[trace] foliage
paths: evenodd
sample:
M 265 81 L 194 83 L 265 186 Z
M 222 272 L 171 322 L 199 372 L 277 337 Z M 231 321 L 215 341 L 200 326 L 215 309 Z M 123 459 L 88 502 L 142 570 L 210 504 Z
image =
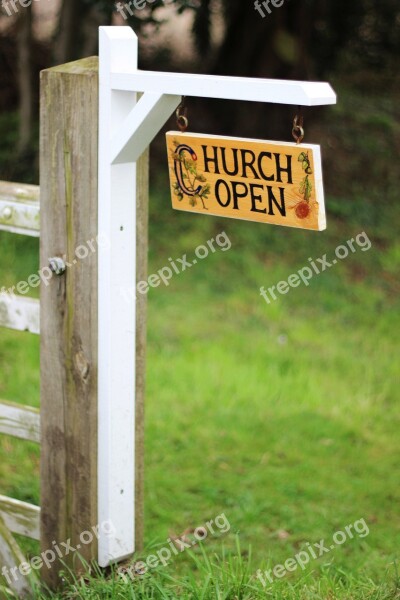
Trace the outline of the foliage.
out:
M 366 576 L 356 582 L 350 573 L 331 566 L 327 567 L 317 583 L 307 576 L 298 581 L 283 582 L 278 581 L 266 591 L 254 576 L 255 568 L 251 554 L 241 548 L 237 537 L 237 548 L 230 551 L 223 547 L 218 554 L 210 552 L 203 546 L 198 553 L 188 552 L 189 569 L 185 576 L 177 577 L 170 574 L 167 569 L 158 569 L 154 575 L 139 578 L 131 583 L 124 583 L 114 571 L 109 577 L 95 570 L 91 575 L 79 578 L 66 574 L 69 585 L 62 594 L 38 595 L 34 600 L 125 600 L 143 600 L 184 598 L 192 600 L 263 600 L 267 597 L 274 600 L 325 600 L 332 598 L 336 600 L 393 600 L 400 598 L 399 582 L 395 571 L 388 573 L 388 583 L 375 584 Z
M 174 140 L 174 144 L 175 150 L 172 157 L 174 162 L 182 164 L 182 175 L 185 186 L 191 193 L 189 200 L 191 206 L 195 207 L 199 199 L 202 204 L 203 209 L 207 210 L 204 201 L 208 199 L 211 189 L 205 177 L 202 173 L 198 173 L 197 168 L 197 160 L 188 158 L 184 153 L 176 151 L 179 145 L 178 141 Z M 183 200 L 185 194 L 177 180 L 173 185 L 174 194 L 176 195 L 179 201 Z M 204 185 L 197 185 L 199 184 L 206 184 Z
M 343 52 L 350 53 L 359 66 L 380 69 L 400 51 L 400 9 L 397 0 L 383 0 L 378 4 L 372 0 L 362 0 L 349 4 L 347 0 L 339 0 L 333 3 L 322 0 L 305 0 L 301 3 L 287 2 L 268 15 L 268 19 L 262 19 L 257 13 L 253 15 L 253 33 L 257 39 L 253 42 L 245 25 L 248 21 L 249 6 L 240 0 L 221 0 L 220 7 L 227 25 L 225 38 L 221 45 L 227 41 L 231 30 L 235 30 L 237 50 L 230 46 L 238 58 L 240 52 L 246 52 L 242 45 L 250 47 L 256 42 L 258 46 L 258 54 L 263 55 L 263 46 L 278 53 L 273 34 L 269 39 L 265 35 L 265 31 L 273 31 L 284 27 L 288 35 L 285 40 L 294 39 L 296 48 L 306 52 L 308 61 L 312 63 L 312 69 L 319 77 L 335 68 Z M 214 6 L 209 0 L 174 0 L 177 11 L 193 11 L 195 15 L 193 30 L 198 47 L 202 53 L 210 52 L 211 38 L 210 31 Z M 262 22 L 262 28 L 256 27 Z M 264 30 L 264 40 L 261 38 Z M 224 65 L 217 65 L 223 69 Z M 302 58 L 298 56 L 294 60 Z
M 300 185 L 300 192 L 304 197 L 304 199 L 307 203 L 310 200 L 312 191 L 312 184 L 310 180 L 309 176 L 312 172 L 309 159 L 308 152 L 301 152 L 298 158 L 298 162 L 302 162 L 302 168 L 306 174 Z

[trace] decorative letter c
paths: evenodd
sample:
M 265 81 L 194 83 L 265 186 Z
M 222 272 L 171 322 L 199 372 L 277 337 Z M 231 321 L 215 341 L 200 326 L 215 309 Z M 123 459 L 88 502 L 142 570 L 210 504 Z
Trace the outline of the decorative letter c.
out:
M 182 166 L 182 160 L 175 160 L 174 168 L 178 184 L 181 189 L 183 193 L 189 196 L 194 196 L 198 194 L 202 191 L 203 187 L 200 185 L 196 188 L 191 189 L 187 187 L 184 181 Z M 180 144 L 176 149 L 176 154 L 181 157 L 185 151 L 189 153 L 193 161 L 197 161 L 197 156 L 193 149 L 189 146 L 185 144 Z

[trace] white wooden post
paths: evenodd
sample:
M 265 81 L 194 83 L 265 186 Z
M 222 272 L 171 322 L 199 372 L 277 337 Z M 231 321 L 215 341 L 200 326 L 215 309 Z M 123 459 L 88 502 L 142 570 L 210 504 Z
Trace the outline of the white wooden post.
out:
M 328 83 L 288 81 L 169 73 L 144 72 L 137 69 L 138 50 L 137 37 L 130 27 L 100 27 L 99 175 L 99 233 L 109 239 L 109 246 L 103 246 L 99 252 L 99 358 L 98 363 L 99 423 L 98 486 L 99 524 L 110 520 L 116 531 L 112 536 L 103 534 L 100 527 L 99 552 L 99 564 L 103 567 L 132 555 L 135 549 L 134 515 L 135 378 L 135 299 L 129 301 L 121 295 L 120 288 L 135 290 L 136 278 L 135 261 L 136 239 L 136 162 L 180 102 L 182 95 L 312 106 L 334 104 L 337 97 Z M 137 93 L 143 94 L 138 101 Z
M 101 536 L 99 540 L 99 565 L 105 567 L 114 560 L 128 557 L 134 552 L 134 455 L 135 433 L 135 302 L 122 297 L 119 290 L 123 286 L 133 289 L 136 283 L 135 241 L 136 221 L 136 166 L 133 161 L 117 165 L 111 165 L 110 145 L 113 133 L 119 128 L 136 102 L 136 94 L 132 92 L 118 92 L 112 90 L 110 76 L 117 67 L 127 73 L 134 73 L 137 67 L 137 40 L 130 28 L 105 28 L 100 31 L 99 96 L 99 186 L 98 231 L 106 242 L 99 247 L 98 296 L 99 300 L 98 377 L 99 426 L 98 435 L 98 502 L 99 524 L 110 521 L 116 532 L 115 536 Z
M 114 90 L 111 81 L 112 73 L 136 74 L 137 68 L 137 38 L 130 27 L 101 27 L 100 32 L 99 159 L 99 234 L 110 242 L 99 250 L 99 393 L 99 431 L 98 486 L 99 524 L 109 520 L 115 529 L 115 535 L 102 535 L 100 527 L 99 552 L 99 564 L 104 567 L 115 561 L 130 557 L 135 549 L 134 510 L 135 398 L 135 327 L 136 319 L 134 294 L 129 298 L 120 289 L 134 290 L 136 286 L 136 161 L 182 99 L 175 95 L 167 97 L 156 94 L 144 94 L 137 103 L 137 90 Z M 132 145 L 125 132 L 137 128 L 142 143 Z

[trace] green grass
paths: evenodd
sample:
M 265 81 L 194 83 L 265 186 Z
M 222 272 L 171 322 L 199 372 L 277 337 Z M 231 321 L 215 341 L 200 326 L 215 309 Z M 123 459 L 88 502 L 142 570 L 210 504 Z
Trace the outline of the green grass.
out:
M 77 578 L 70 574 L 71 585 L 67 593 L 56 598 L 81 598 L 85 600 L 103 599 L 121 600 L 189 598 L 195 600 L 255 600 L 268 598 L 272 600 L 318 600 L 335 598 L 341 600 L 363 599 L 368 600 L 392 600 L 399 597 L 395 579 L 377 586 L 368 576 L 355 579 L 352 574 L 328 564 L 318 572 L 310 572 L 295 580 L 279 581 L 265 590 L 254 577 L 251 556 L 243 557 L 243 552 L 238 541 L 235 553 L 229 553 L 223 547 L 218 554 L 211 554 L 201 547 L 197 553 L 189 552 L 185 562 L 186 576 L 178 578 L 167 569 L 159 569 L 155 575 L 147 575 L 136 580 L 127 586 L 115 572 L 108 576 L 96 569 L 88 579 Z M 48 595 L 38 593 L 38 600 L 48 600 Z
M 56 598 L 111 599 L 129 598 L 252 599 L 400 599 L 397 569 L 400 523 L 398 517 L 399 492 L 398 459 L 399 443 L 397 334 L 400 323 L 398 293 L 399 246 L 396 237 L 398 219 L 393 172 L 387 174 L 384 208 L 378 211 L 373 177 L 350 183 L 350 173 L 345 173 L 341 200 L 338 190 L 327 202 L 329 222 L 327 232 L 316 233 L 172 212 L 165 182 L 159 181 L 152 188 L 150 240 L 150 274 L 186 253 L 192 259 L 195 247 L 225 230 L 233 245 L 229 251 L 216 253 L 149 294 L 146 455 L 146 555 L 166 543 L 167 538 L 225 513 L 232 527 L 227 535 L 207 538 L 202 546 L 178 556 L 171 564 L 127 585 L 116 573 L 95 573 L 83 580 L 71 581 Z M 31 336 L 1 330 L 0 335 L 0 397 L 38 406 L 38 339 Z M 1 437 L 0 492 L 38 503 L 38 452 L 35 446 Z M 368 252 L 357 251 L 339 264 L 269 305 L 260 297 L 259 286 L 270 287 L 308 264 L 308 257 L 332 256 L 335 248 L 365 230 L 374 245 Z M 328 543 L 335 532 L 363 518 L 371 531 L 366 538 L 356 537 L 263 590 L 255 575 L 258 569 L 269 569 L 323 538 Z M 0 234 L 1 285 L 11 285 L 37 269 L 37 242 Z M 369 127 L 383 126 L 376 105 L 370 111 L 379 116 Z M 357 142 L 342 135 L 347 153 Z M 351 109 L 345 115 L 338 113 L 335 132 Z M 372 143 L 366 132 L 365 145 Z M 36 552 L 33 543 L 27 552 Z

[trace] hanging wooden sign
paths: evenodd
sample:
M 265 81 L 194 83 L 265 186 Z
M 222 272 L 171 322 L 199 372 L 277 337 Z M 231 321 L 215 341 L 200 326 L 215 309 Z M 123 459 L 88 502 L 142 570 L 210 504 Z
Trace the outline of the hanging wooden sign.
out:
M 167 132 L 167 143 L 172 203 L 174 209 L 197 213 L 321 231 L 326 228 L 320 145 L 302 144 L 203 135 L 194 133 Z

